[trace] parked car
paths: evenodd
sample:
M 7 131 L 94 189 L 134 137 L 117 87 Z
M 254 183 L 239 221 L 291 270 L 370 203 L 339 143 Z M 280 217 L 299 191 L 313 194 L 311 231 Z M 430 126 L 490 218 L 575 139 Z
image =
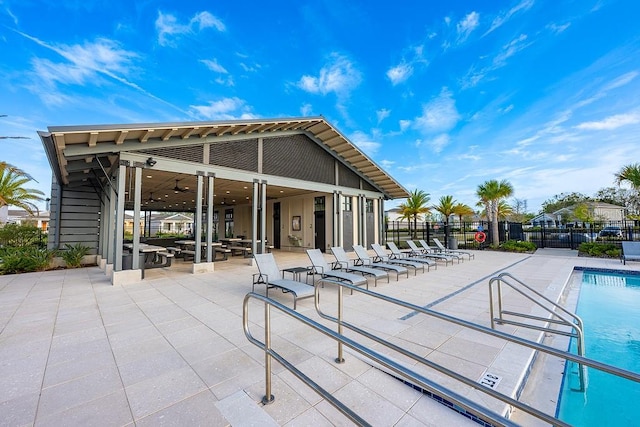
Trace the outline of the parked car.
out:
M 616 226 L 608 226 L 604 228 L 599 232 L 598 237 L 603 238 L 607 237 L 608 238 L 623 238 L 623 234 L 621 228 Z

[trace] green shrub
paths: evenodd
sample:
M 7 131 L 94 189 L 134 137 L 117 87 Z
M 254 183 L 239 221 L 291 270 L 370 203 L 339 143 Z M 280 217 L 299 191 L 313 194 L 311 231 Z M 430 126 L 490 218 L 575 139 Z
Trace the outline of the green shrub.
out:
M 618 248 L 618 246 L 612 243 L 588 242 L 582 242 L 578 248 L 579 252 L 586 255 L 596 257 L 604 257 L 619 258 L 621 254 L 621 249 Z
M 534 252 L 537 248 L 533 242 L 523 241 L 509 240 L 504 242 L 500 245 L 500 249 L 504 251 L 513 252 Z
M 6 224 L 0 228 L 0 245 L 3 247 L 22 247 L 35 245 L 39 245 L 41 242 L 42 233 L 37 227 L 29 225 Z
M 88 254 L 90 248 L 85 246 L 78 242 L 76 245 L 65 244 L 65 250 L 60 252 L 60 255 L 65 262 L 68 268 L 77 268 L 81 266 L 81 262 L 84 256 Z
M 47 269 L 56 251 L 49 250 L 32 246 L 27 246 L 23 247 L 12 247 L 0 249 L 0 274 L 11 274 L 27 272 L 40 271 Z

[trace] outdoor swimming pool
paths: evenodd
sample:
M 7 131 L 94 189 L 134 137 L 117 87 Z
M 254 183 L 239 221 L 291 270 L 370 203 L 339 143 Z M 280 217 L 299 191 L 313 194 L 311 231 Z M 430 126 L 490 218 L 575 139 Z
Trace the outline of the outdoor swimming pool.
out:
M 585 270 L 583 274 L 581 288 L 578 302 L 577 313 L 584 321 L 586 349 L 586 357 L 636 372 L 640 372 L 640 274 Z M 588 387 L 586 393 L 572 390 L 577 384 L 577 366 L 568 362 L 567 369 L 574 373 L 565 374 L 558 407 L 558 418 L 575 426 L 625 426 L 638 425 L 638 410 L 637 406 L 640 401 L 640 384 L 589 368 L 588 373 Z M 571 352 L 576 353 L 575 342 L 571 343 Z

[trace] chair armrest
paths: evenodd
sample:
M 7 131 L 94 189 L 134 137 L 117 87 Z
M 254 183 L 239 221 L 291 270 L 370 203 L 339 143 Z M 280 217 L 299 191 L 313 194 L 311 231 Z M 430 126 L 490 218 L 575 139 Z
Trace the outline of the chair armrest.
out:
M 260 273 L 254 273 L 253 276 L 253 284 L 264 284 L 268 283 L 268 275 Z
M 324 274 L 322 266 L 317 266 L 313 265 L 307 267 L 312 274 L 319 274 L 323 275 Z
M 335 270 L 335 269 L 348 268 L 349 266 L 348 262 L 340 261 L 336 260 L 336 261 L 332 263 L 331 268 Z

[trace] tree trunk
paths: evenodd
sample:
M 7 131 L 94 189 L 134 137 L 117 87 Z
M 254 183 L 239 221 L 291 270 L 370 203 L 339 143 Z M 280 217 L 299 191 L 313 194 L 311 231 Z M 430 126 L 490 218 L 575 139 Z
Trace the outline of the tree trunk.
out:
M 496 204 L 494 208 L 492 208 L 491 217 L 492 242 L 492 245 L 496 247 L 499 246 L 500 241 L 499 240 L 499 227 L 498 222 L 497 201 Z

